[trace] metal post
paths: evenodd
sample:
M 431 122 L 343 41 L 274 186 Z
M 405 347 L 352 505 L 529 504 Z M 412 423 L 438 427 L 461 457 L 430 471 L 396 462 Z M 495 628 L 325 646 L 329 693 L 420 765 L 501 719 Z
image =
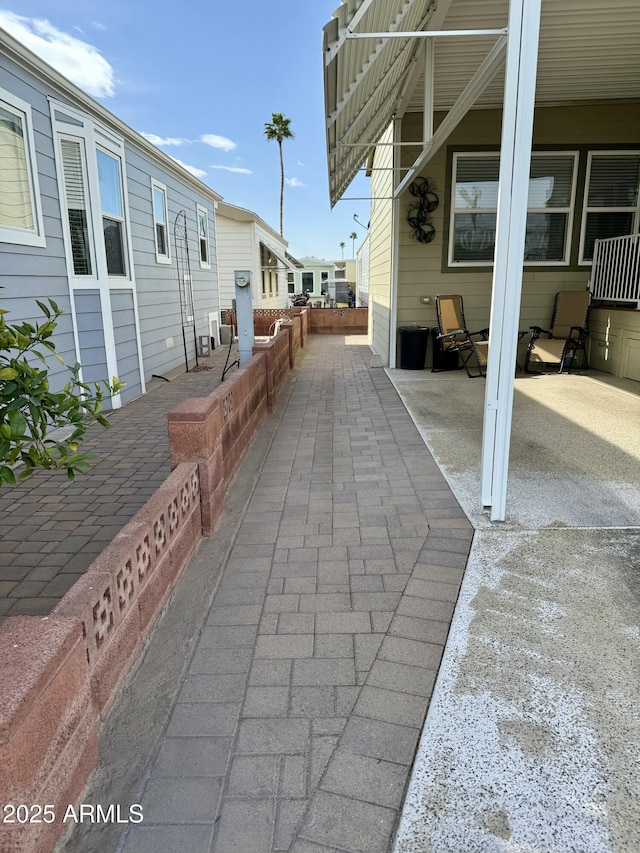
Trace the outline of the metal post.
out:
M 491 521 L 504 521 L 506 514 L 506 494 L 517 345 L 517 336 L 521 296 L 534 111 L 541 0 L 510 0 L 498 200 L 490 325 L 490 335 L 485 400 L 482 453 L 482 504 L 491 508 Z
M 251 273 L 247 270 L 240 271 L 236 270 L 234 274 L 235 280 L 236 312 L 238 335 L 238 350 L 240 367 L 252 356 L 255 339 L 251 288 Z

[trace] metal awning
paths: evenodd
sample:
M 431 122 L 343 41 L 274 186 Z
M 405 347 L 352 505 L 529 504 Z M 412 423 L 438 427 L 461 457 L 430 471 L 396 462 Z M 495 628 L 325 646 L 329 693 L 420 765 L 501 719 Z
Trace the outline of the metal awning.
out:
M 362 39 L 352 37 L 370 33 L 391 33 L 451 30 L 491 30 L 505 27 L 508 19 L 509 0 L 378 0 L 344 0 L 324 29 L 324 89 L 330 198 L 332 207 L 341 197 L 394 117 L 400 118 L 405 111 L 423 111 L 426 93 L 432 86 L 434 111 L 448 112 L 460 98 L 496 42 L 496 36 L 436 38 L 433 64 L 429 67 L 424 60 L 424 39 L 415 37 Z M 536 104 L 543 105 L 636 101 L 640 100 L 640 1 L 620 0 L 608 5 L 598 0 L 543 0 L 537 73 Z M 494 74 L 466 107 L 502 107 L 504 84 L 503 68 L 494 68 Z
M 352 40 L 347 37 L 351 33 L 410 31 L 426 29 L 433 14 L 434 0 L 384 0 L 383 4 L 376 0 L 345 0 L 324 29 L 323 47 L 326 126 L 331 206 L 339 200 L 389 123 L 402 96 L 415 54 L 414 40 L 409 39 L 380 39 Z
M 287 252 L 280 249 L 275 249 L 263 241 L 260 241 L 260 247 L 272 255 L 277 259 L 279 268 L 289 271 L 295 272 L 298 269 L 303 268 L 303 265 Z M 273 267 L 267 266 L 263 266 L 262 269 L 273 269 Z
M 297 259 L 287 252 L 285 252 L 285 258 L 287 262 L 291 265 L 291 269 L 295 271 L 295 269 L 304 269 L 304 265 Z

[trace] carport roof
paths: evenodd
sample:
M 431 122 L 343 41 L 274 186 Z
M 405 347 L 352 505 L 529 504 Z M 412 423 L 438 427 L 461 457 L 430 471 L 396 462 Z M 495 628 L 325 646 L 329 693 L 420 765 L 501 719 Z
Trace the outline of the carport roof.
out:
M 352 39 L 349 34 L 458 30 L 491 30 L 507 27 L 509 0 L 382 0 L 344 0 L 324 29 L 324 87 L 330 198 L 332 206 L 340 199 L 393 117 L 400 117 L 406 111 L 423 111 L 425 82 L 422 54 L 425 38 Z M 634 0 L 543 0 L 542 9 L 536 102 L 540 105 L 640 101 L 640 1 Z M 497 40 L 495 35 L 438 38 L 435 44 L 433 109 L 449 111 Z M 501 107 L 504 79 L 500 70 L 476 99 L 475 107 Z

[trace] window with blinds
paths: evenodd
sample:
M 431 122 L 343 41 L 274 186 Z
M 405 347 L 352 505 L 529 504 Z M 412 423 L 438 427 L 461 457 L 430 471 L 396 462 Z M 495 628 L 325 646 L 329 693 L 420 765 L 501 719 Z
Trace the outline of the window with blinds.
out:
M 500 161 L 498 153 L 484 154 L 480 153 L 466 154 L 454 154 L 449 255 L 449 265 L 492 265 L 494 256 Z M 571 238 L 571 225 L 575 200 L 576 153 L 536 153 L 532 156 L 528 192 L 524 264 L 568 264 Z
M 0 89 L 0 241 L 14 244 L 45 246 L 45 240 L 39 194 L 38 179 L 32 128 L 30 106 L 4 89 Z
M 91 249 L 88 226 L 88 214 L 84 154 L 82 141 L 60 138 L 60 147 L 69 232 L 74 273 L 79 276 L 87 276 L 92 275 L 92 264 Z
M 636 233 L 640 226 L 639 212 L 640 194 L 640 151 L 599 151 L 589 153 L 587 167 L 587 176 L 583 214 L 580 263 L 590 263 L 593 258 L 595 240 L 622 236 Z

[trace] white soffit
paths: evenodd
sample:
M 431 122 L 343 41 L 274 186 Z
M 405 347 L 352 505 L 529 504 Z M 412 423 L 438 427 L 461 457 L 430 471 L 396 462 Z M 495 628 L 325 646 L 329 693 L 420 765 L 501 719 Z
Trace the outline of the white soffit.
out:
M 354 20 L 353 32 L 415 31 L 420 29 L 477 30 L 500 28 L 508 23 L 508 0 L 439 0 L 437 5 L 427 0 L 345 0 L 324 29 L 325 97 L 330 194 L 332 206 L 340 198 L 394 115 L 413 66 L 413 58 L 419 48 L 419 39 L 345 40 L 343 35 Z M 543 0 L 536 98 L 537 105 L 593 103 L 608 101 L 640 102 L 640 0 Z M 444 111 L 450 110 L 495 43 L 495 37 L 437 38 L 435 48 L 434 109 Z M 476 100 L 475 107 L 502 107 L 504 75 L 501 70 Z M 406 98 L 408 111 L 423 111 L 424 83 L 422 76 Z M 335 147 L 337 142 L 364 143 L 358 148 Z

